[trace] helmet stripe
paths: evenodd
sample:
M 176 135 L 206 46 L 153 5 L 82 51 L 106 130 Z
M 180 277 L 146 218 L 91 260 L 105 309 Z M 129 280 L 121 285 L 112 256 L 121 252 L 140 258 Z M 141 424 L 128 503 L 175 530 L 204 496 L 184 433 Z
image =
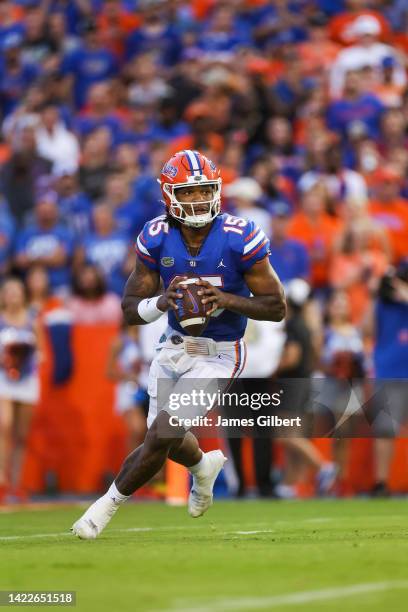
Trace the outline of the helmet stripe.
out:
M 190 152 L 188 150 L 184 150 L 184 153 L 186 157 L 189 164 L 190 170 L 193 175 L 194 171 L 193 167 L 192 162 L 188 153 Z
M 197 152 L 195 151 L 193 151 L 193 153 L 196 159 L 199 170 L 201 175 L 203 174 L 201 165 L 200 160 L 200 159 Z
M 197 161 L 196 157 L 195 157 L 193 152 L 190 150 L 185 150 L 184 152 L 187 158 L 190 168 L 192 175 L 195 176 L 198 174 L 201 174 L 200 165 Z

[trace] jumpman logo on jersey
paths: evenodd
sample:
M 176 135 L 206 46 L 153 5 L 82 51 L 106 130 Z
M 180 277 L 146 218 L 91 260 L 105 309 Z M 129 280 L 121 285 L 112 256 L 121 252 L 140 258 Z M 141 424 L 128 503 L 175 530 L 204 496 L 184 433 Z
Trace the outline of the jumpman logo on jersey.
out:
M 222 267 L 226 268 L 227 266 L 223 263 L 223 259 L 222 258 L 217 267 L 218 268 Z

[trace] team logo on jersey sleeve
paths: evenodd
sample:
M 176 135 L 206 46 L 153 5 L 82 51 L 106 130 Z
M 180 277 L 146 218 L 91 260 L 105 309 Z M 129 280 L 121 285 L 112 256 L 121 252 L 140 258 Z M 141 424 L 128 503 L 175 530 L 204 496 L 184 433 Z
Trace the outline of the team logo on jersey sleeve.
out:
M 161 260 L 161 264 L 165 267 L 169 267 L 173 266 L 175 262 L 173 257 L 162 257 Z

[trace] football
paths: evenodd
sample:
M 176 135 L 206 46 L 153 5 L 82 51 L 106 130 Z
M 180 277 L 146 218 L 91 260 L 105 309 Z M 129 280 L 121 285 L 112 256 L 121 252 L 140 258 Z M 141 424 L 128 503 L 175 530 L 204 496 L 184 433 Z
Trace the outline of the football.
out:
M 194 283 L 201 278 L 197 275 L 193 275 L 182 282 L 187 286 L 184 290 L 180 288 L 183 293 L 183 297 L 176 300 L 178 308 L 175 312 L 176 317 L 180 325 L 187 334 L 197 337 L 203 333 L 208 324 L 210 317 L 206 312 L 211 308 L 211 304 L 202 304 L 201 300 L 204 296 L 198 295 L 198 291 L 203 288 Z

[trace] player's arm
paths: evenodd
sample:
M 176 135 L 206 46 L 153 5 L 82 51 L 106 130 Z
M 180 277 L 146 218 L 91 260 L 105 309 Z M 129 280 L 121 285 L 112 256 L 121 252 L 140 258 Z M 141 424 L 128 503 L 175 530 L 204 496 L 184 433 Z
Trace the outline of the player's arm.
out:
M 210 314 L 219 308 L 224 308 L 256 320 L 282 321 L 286 314 L 286 301 L 282 285 L 270 264 L 268 256 L 255 263 L 244 275 L 245 282 L 253 295 L 250 297 L 244 297 L 222 291 L 203 280 L 199 281 L 199 284 L 203 285 L 202 295 L 203 295 L 202 303 L 211 303 L 211 307 Z
M 122 308 L 125 320 L 128 325 L 143 325 L 157 319 L 165 312 L 171 308 L 178 309 L 175 300 L 183 296 L 175 290 L 181 279 L 174 280 L 161 296 L 156 296 L 160 286 L 160 279 L 159 272 L 148 267 L 137 257 L 135 268 L 129 277 L 125 287 L 122 303 Z

